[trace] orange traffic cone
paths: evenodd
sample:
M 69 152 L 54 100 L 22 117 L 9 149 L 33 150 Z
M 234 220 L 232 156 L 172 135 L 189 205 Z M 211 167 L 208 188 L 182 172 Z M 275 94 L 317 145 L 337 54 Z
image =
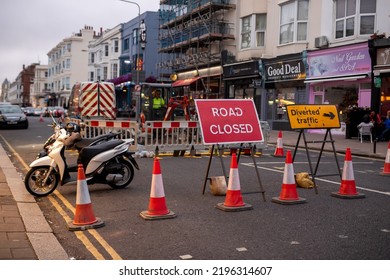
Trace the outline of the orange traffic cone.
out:
M 390 142 L 389 140 L 387 152 L 385 160 L 384 169 L 383 167 L 383 172 L 380 173 L 380 175 L 385 175 L 389 176 L 390 174 Z
M 224 203 L 218 203 L 215 208 L 225 211 L 238 211 L 249 210 L 253 209 L 252 205 L 244 203 L 243 200 L 240 188 L 240 182 L 237 164 L 236 153 L 232 154 L 231 162 L 229 178 L 228 187 L 226 194 L 225 201 Z
M 162 177 L 159 159 L 155 157 L 152 175 L 150 198 L 148 210 L 140 212 L 140 216 L 145 219 L 150 220 L 163 219 L 172 218 L 176 217 L 176 214 L 167 208 L 166 203 Z
M 282 136 L 282 131 L 279 131 L 278 137 L 277 140 L 277 146 L 275 150 L 274 155 L 276 157 L 284 157 L 283 143 Z
M 75 214 L 73 222 L 68 222 L 68 229 L 72 231 L 80 230 L 84 230 L 94 228 L 98 228 L 104 226 L 104 222 L 99 218 L 95 217 L 92 207 L 91 201 L 85 176 L 84 170 L 82 164 L 78 164 L 77 192 L 76 197 L 76 207 Z
M 272 201 L 276 203 L 289 205 L 292 204 L 296 204 L 305 203 L 306 199 L 299 197 L 296 188 L 296 183 L 295 179 L 293 166 L 292 161 L 291 151 L 287 151 L 286 156 L 284 172 L 283 179 L 282 189 L 280 194 L 279 197 L 274 197 L 273 196 Z
M 339 192 L 333 192 L 331 195 L 335 197 L 342 198 L 363 198 L 366 196 L 363 194 L 359 194 L 356 190 L 356 186 L 354 176 L 354 175 L 351 152 L 350 148 L 347 148 L 346 151 L 344 164 L 342 176 L 342 179 Z

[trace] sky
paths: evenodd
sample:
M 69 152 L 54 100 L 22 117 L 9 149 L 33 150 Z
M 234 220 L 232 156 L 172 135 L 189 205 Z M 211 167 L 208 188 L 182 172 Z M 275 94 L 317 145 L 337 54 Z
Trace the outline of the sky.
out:
M 39 63 L 43 65 L 48 63 L 47 53 L 54 47 L 64 39 L 70 37 L 73 33 L 77 33 L 85 26 L 91 26 L 98 32 L 102 27 L 103 30 L 110 29 L 121 23 L 124 23 L 138 16 L 138 9 L 137 5 L 123 2 L 118 0 L 9 0 L 0 0 L 0 85 L 6 78 L 11 82 L 15 81 L 18 74 L 23 70 L 23 64 L 27 66 L 33 63 Z M 139 4 L 141 14 L 147 11 L 157 11 L 159 8 L 159 0 L 132 0 Z

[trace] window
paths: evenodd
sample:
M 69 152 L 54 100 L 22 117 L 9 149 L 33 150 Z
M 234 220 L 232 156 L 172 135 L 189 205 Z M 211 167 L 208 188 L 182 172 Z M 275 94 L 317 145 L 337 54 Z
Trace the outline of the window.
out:
M 292 1 L 285 4 L 281 5 L 280 28 L 280 33 L 279 44 L 285 44 L 294 42 L 305 41 L 307 40 L 307 30 L 308 14 L 308 10 L 309 0 L 295 0 L 297 1 Z
M 137 45 L 138 41 L 138 35 L 137 37 L 138 31 L 137 29 L 134 29 L 132 35 L 132 45 Z
M 123 50 L 129 50 L 129 38 L 125 38 L 123 44 Z
M 95 63 L 95 54 L 94 53 L 90 53 L 90 59 L 89 63 L 91 64 Z
M 118 64 L 115 63 L 111 65 L 111 78 L 115 78 L 118 77 Z
M 103 67 L 103 80 L 107 80 L 108 72 L 108 68 L 107 67 Z
M 71 67 L 71 59 L 66 59 L 66 64 L 65 68 L 68 69 L 72 68 Z
M 106 45 L 104 47 L 104 56 L 107 57 L 109 56 L 109 47 L 110 46 Z
M 114 44 L 113 48 L 114 48 L 113 52 L 116 53 L 118 53 L 119 49 L 119 41 L 118 40 L 114 40 Z
M 347 38 L 352 36 L 363 35 L 369 35 L 375 33 L 376 9 L 376 0 L 335 0 L 335 13 L 336 17 L 335 26 L 335 39 Z
M 257 14 L 255 20 L 256 18 L 256 26 L 255 24 L 256 30 L 255 29 L 256 35 L 256 46 L 259 47 L 264 47 L 265 45 L 265 40 L 266 22 L 266 15 L 264 14 Z
M 255 14 L 242 18 L 241 23 L 242 24 L 241 29 L 241 49 L 244 49 L 254 47 L 264 47 L 265 43 L 266 19 L 266 14 Z
M 89 81 L 94 81 L 94 71 L 93 73 L 91 70 L 90 75 Z
M 251 44 L 251 22 L 251 16 L 247 16 L 242 19 L 241 38 L 241 47 L 242 49 L 249 48 Z

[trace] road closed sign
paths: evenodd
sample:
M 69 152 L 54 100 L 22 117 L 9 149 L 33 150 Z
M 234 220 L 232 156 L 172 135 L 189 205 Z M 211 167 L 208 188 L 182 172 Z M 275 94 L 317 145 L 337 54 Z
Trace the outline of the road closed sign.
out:
M 236 99 L 232 100 L 224 99 L 196 99 L 195 103 L 199 119 L 203 137 L 203 141 L 205 145 L 218 144 L 247 143 L 251 143 L 264 142 L 260 124 L 253 100 L 245 99 L 240 100 Z
M 287 105 L 286 107 L 291 129 L 321 129 L 340 128 L 340 124 L 339 115 L 337 109 L 335 105 L 316 105 Z

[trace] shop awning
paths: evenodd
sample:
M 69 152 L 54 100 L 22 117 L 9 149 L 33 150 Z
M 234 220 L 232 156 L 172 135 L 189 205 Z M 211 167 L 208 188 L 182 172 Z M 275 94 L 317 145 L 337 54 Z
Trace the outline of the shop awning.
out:
M 316 83 L 327 82 L 345 80 L 353 80 L 362 79 L 368 77 L 368 74 L 366 74 L 364 75 L 344 76 L 340 77 L 333 77 L 325 78 L 307 79 L 303 82 L 306 83 Z
M 188 86 L 195 82 L 199 79 L 201 78 L 199 77 L 195 77 L 193 78 L 189 78 L 181 80 L 178 80 L 173 83 L 172 82 L 172 87 Z

